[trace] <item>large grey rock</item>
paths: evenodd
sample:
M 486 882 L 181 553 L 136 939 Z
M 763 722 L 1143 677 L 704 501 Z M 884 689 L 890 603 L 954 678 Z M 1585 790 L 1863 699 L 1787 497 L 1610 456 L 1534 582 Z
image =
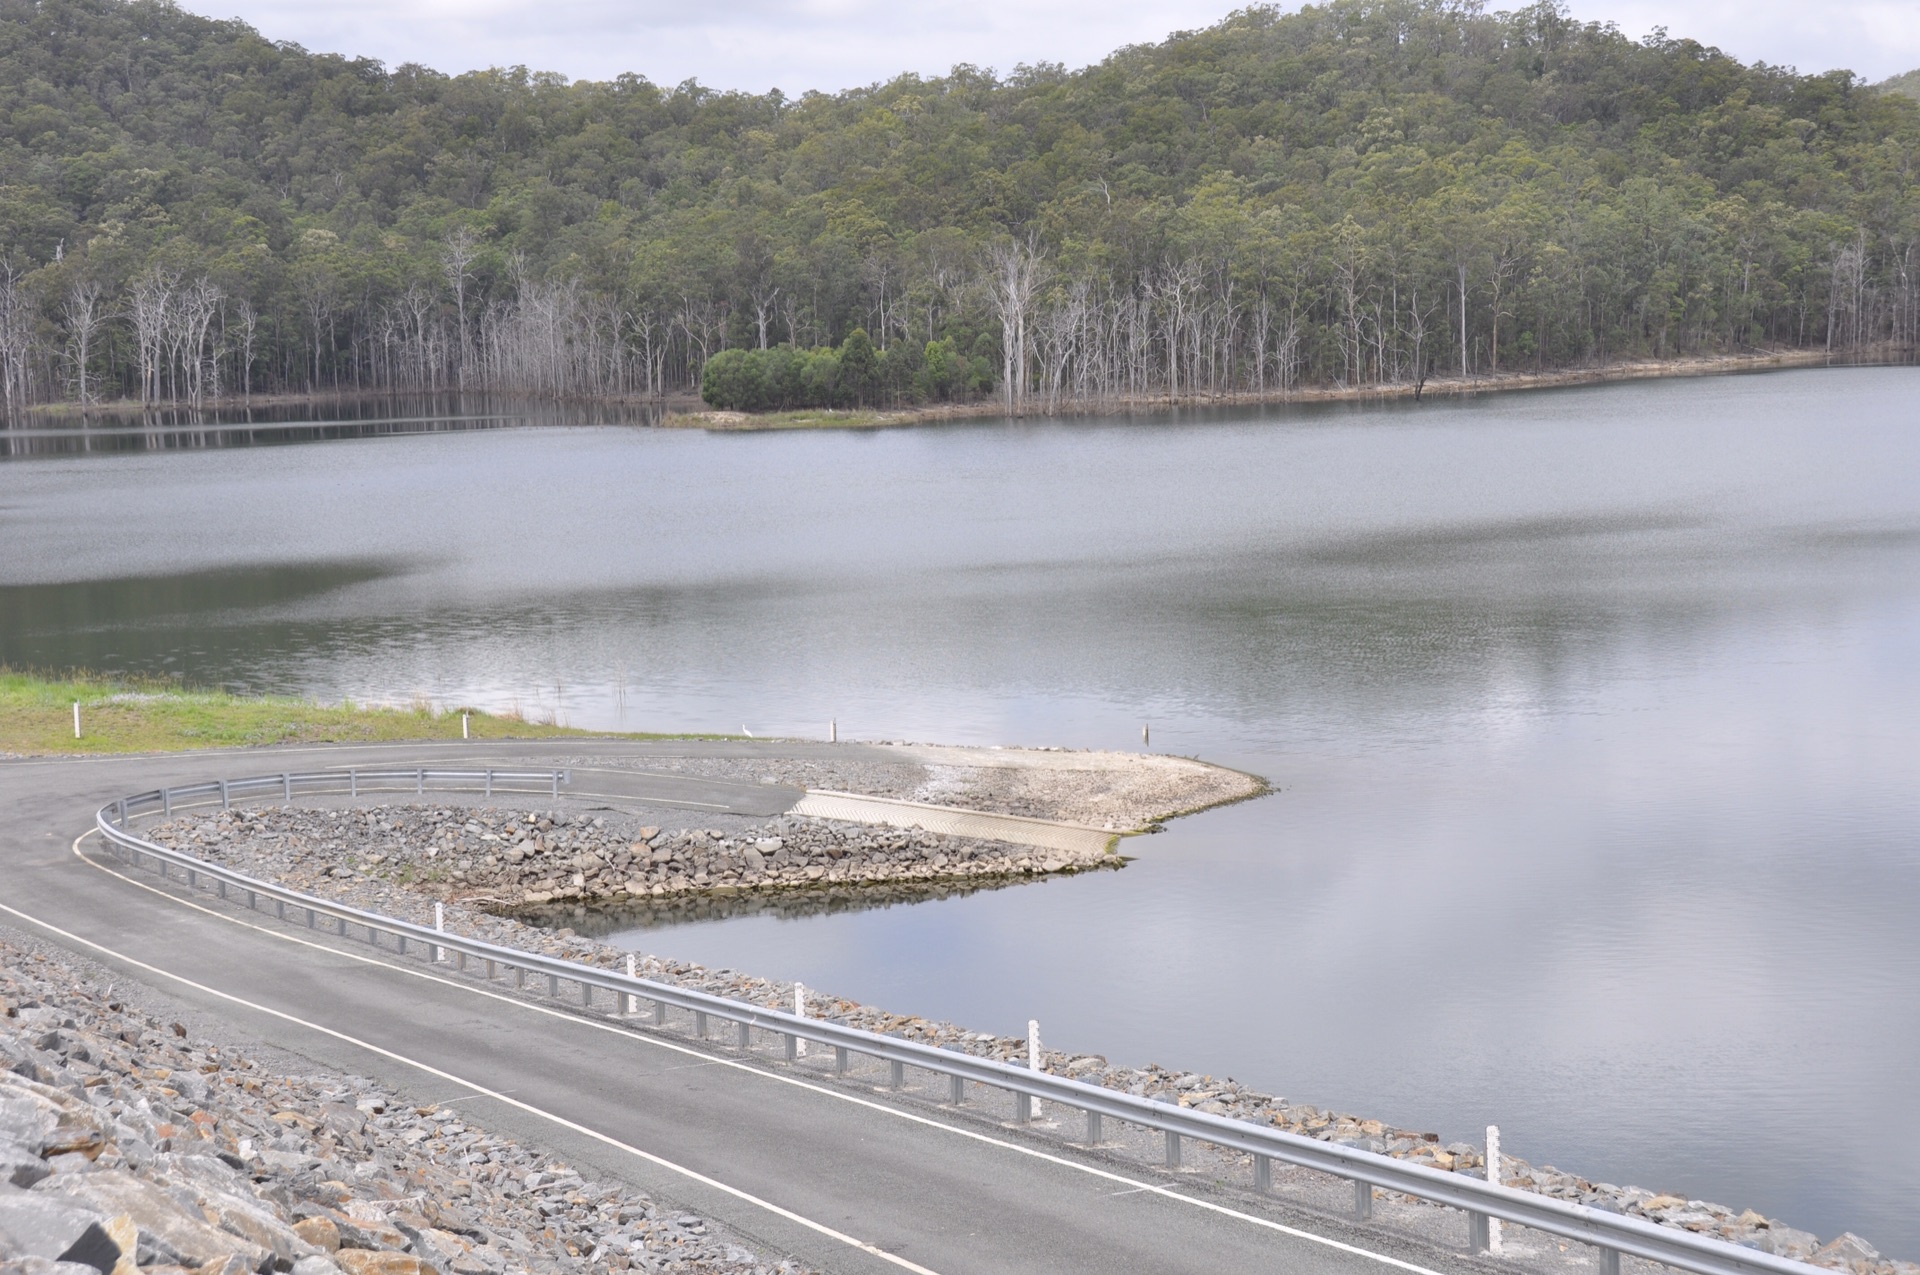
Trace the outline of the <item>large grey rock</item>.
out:
M 0 1257 L 0 1275 L 100 1275 L 97 1268 L 85 1264 L 53 1260 L 34 1256 L 19 1256 L 15 1257 Z
M 0 1141 L 15 1143 L 41 1158 L 70 1151 L 96 1155 L 106 1140 L 106 1123 L 98 1112 L 72 1094 L 17 1073 L 0 1074 Z
M 291 1275 L 343 1275 L 338 1265 L 329 1258 L 322 1256 L 308 1256 L 296 1260 L 291 1269 Z
M 0 1254 L 30 1256 L 57 1262 L 73 1262 L 88 1266 L 104 1275 L 109 1275 L 121 1256 L 121 1250 L 108 1233 L 107 1215 L 73 1201 L 10 1188 L 0 1191 Z
M 0 1137 L 0 1180 L 13 1187 L 28 1188 L 51 1173 L 49 1166 L 35 1152 L 20 1144 Z
M 163 1189 L 117 1169 L 53 1177 L 35 1188 L 34 1195 L 65 1199 L 106 1216 L 126 1215 L 133 1221 L 138 1237 L 137 1261 L 144 1266 L 155 1262 L 199 1266 L 237 1256 L 253 1271 L 273 1257 L 270 1249 L 219 1229 L 188 1211 L 187 1207 Z

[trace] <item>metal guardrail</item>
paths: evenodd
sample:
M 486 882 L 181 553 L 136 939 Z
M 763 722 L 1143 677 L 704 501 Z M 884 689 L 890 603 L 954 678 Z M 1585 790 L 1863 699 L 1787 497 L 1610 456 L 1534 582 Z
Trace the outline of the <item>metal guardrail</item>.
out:
M 241 891 L 250 910 L 268 901 L 283 921 L 293 912 L 315 930 L 325 921 L 338 937 L 361 937 L 372 946 L 407 955 L 411 943 L 429 960 L 465 971 L 480 962 L 489 981 L 511 974 L 520 988 L 530 975 L 547 979 L 549 995 L 558 997 L 563 983 L 577 987 L 581 1006 L 591 1008 L 597 991 L 609 994 L 624 1015 L 651 1001 L 655 1024 L 664 1023 L 668 1007 L 691 1012 L 703 1039 L 709 1017 L 735 1024 L 743 1049 L 754 1029 L 783 1037 L 785 1058 L 794 1059 L 802 1040 L 834 1048 L 836 1070 L 844 1072 L 854 1054 L 889 1062 L 896 1089 L 910 1066 L 949 1078 L 951 1102 L 962 1103 L 967 1082 L 1009 1092 L 1023 1122 L 1036 1099 L 1085 1112 L 1089 1144 L 1101 1141 L 1102 1120 L 1111 1119 L 1164 1134 L 1168 1167 L 1177 1167 L 1186 1139 L 1251 1156 L 1255 1189 L 1266 1191 L 1274 1161 L 1321 1171 L 1354 1182 L 1357 1216 L 1370 1217 L 1375 1188 L 1461 1209 L 1468 1217 L 1468 1248 L 1486 1249 L 1489 1219 L 1496 1218 L 1595 1247 L 1602 1275 L 1617 1275 L 1624 1255 L 1703 1275 L 1804 1275 L 1819 1268 L 1695 1233 L 1365 1151 L 1191 1109 L 992 1059 L 879 1034 L 466 937 L 328 901 L 212 864 L 137 836 L 127 828 L 129 819 L 198 804 L 230 805 L 238 798 L 396 791 L 470 791 L 559 795 L 569 772 L 350 769 L 260 776 L 150 791 L 117 800 L 97 812 L 97 828 L 125 861 L 138 868 L 150 860 L 169 879 L 177 868 L 191 889 L 208 888 L 228 900 Z

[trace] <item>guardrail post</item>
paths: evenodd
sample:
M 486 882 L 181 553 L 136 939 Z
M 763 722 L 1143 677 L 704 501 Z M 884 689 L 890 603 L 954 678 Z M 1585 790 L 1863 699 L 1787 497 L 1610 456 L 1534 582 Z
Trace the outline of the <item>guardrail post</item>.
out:
M 1086 1116 L 1087 1123 L 1086 1136 L 1086 1144 L 1091 1147 L 1097 1147 L 1102 1142 L 1103 1124 L 1102 1113 L 1095 1111 L 1087 1111 Z
M 835 1071 L 839 1074 L 844 1074 L 849 1070 L 850 1056 L 849 1049 L 844 1046 L 835 1046 Z
M 305 908 L 307 929 L 317 929 L 317 912 L 311 907 Z
M 525 976 L 526 972 L 523 968 L 515 966 L 514 969 L 516 990 L 524 990 L 525 986 Z
M 163 788 L 161 792 L 163 811 L 163 817 L 170 817 L 171 813 L 171 789 L 167 788 Z
M 785 1033 L 783 1037 L 783 1048 L 785 1060 L 791 1062 L 797 1058 L 797 1048 L 800 1043 L 799 1038 L 791 1033 Z
M 339 916 L 335 918 L 337 935 L 343 938 L 347 936 L 348 926 L 348 922 L 344 916 Z
M 896 1090 L 905 1089 L 905 1063 L 894 1059 L 891 1063 L 890 1072 L 890 1087 Z
M 694 1033 L 696 1038 L 704 1040 L 708 1033 L 707 1014 L 703 1011 L 694 1011 Z
M 407 950 L 407 939 L 404 933 L 396 932 L 396 943 L 398 953 L 404 955 Z
M 592 995 L 593 987 L 591 983 L 583 981 L 581 985 L 582 993 L 582 1006 L 590 1008 L 592 1004 Z
M 1369 1220 L 1373 1213 L 1374 1189 L 1371 1183 L 1357 1180 L 1353 1183 L 1354 1191 L 1354 1210 L 1356 1219 L 1362 1221 Z
M 668 1014 L 668 1004 L 663 1000 L 657 1000 L 653 1001 L 654 1010 L 653 1021 L 656 1026 L 665 1026 Z
M 557 800 L 560 781 L 560 776 L 558 770 L 552 773 L 552 797 Z
M 559 979 L 557 975 L 548 975 L 549 989 L 549 995 L 557 998 L 559 991 Z
M 1030 1020 L 1028 1024 L 1027 1044 L 1028 1048 L 1028 1068 L 1036 1072 L 1042 1070 L 1039 1024 L 1036 1020 Z M 1030 1112 L 1028 1118 L 1038 1118 L 1042 1109 L 1038 1099 L 1033 1099 L 1030 1105 Z
M 290 802 L 291 798 L 291 777 L 290 773 L 283 773 L 281 777 L 283 784 L 283 800 Z
M 1488 1224 L 1491 1219 L 1487 1214 L 1469 1211 L 1467 1215 L 1468 1227 L 1468 1247 L 1470 1252 L 1476 1254 L 1487 1251 L 1489 1241 Z
M 357 772 L 355 768 L 349 767 L 350 797 L 357 798 Z
M 1263 1194 L 1271 1191 L 1271 1157 L 1255 1154 L 1253 1158 L 1253 1184 L 1256 1191 Z
M 190 867 L 186 872 L 188 886 L 190 890 L 197 889 L 197 872 Z
M 953 1074 L 949 1076 L 950 1084 L 950 1104 L 957 1107 L 964 1103 L 964 1092 L 965 1082 L 964 1077 L 958 1074 Z
M 424 788 L 425 768 L 419 768 L 416 772 L 416 791 L 417 795 L 424 795 Z
M 1617 1250 L 1601 1248 L 1598 1251 L 1598 1275 L 1621 1275 L 1621 1253 Z
M 494 771 L 490 768 L 485 771 L 485 797 L 489 799 L 492 797 L 493 781 Z
M 222 809 L 230 809 L 230 798 L 229 781 L 223 778 L 219 782 L 219 787 Z
M 1182 1155 L 1181 1134 L 1168 1130 L 1165 1134 L 1165 1167 L 1169 1169 L 1178 1169 L 1181 1165 Z
M 257 892 L 251 889 L 246 890 L 248 911 L 252 911 L 257 909 Z
M 1495 1125 L 1488 1125 L 1486 1132 L 1486 1178 L 1489 1183 L 1496 1186 L 1500 1185 L 1502 1180 L 1500 1141 L 1499 1128 Z M 1488 1252 L 1496 1255 L 1501 1252 L 1501 1220 L 1490 1217 L 1487 1224 Z
M 117 817 L 118 825 L 122 831 L 125 831 L 127 826 L 127 801 L 123 798 L 118 800 L 117 805 Z
M 285 900 L 280 899 L 275 899 L 276 911 L 276 919 L 283 921 L 285 920 L 286 910 Z
M 1030 1122 L 1033 1118 L 1034 1101 L 1030 1095 L 1024 1092 L 1015 1092 L 1015 1121 L 1022 1124 Z

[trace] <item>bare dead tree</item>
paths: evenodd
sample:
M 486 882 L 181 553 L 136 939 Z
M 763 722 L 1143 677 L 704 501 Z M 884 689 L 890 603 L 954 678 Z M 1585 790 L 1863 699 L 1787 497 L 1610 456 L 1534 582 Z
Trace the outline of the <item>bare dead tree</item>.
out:
M 1025 240 L 1014 239 L 995 244 L 989 251 L 989 293 L 991 304 L 1002 325 L 1003 381 L 1009 414 L 1022 415 L 1026 395 L 1029 351 L 1028 321 L 1035 297 L 1048 271 L 1037 237 L 1030 233 Z
M 90 377 L 94 338 L 107 319 L 100 307 L 103 289 L 97 280 L 80 275 L 72 279 L 62 300 L 61 316 L 68 335 L 68 354 L 74 391 L 83 408 L 91 404 L 93 397 Z

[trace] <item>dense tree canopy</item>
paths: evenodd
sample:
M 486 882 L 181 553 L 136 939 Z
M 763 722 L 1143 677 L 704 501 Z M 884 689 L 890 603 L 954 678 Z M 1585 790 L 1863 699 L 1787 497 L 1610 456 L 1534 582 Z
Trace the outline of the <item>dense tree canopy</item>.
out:
M 489 387 L 551 393 L 650 393 L 695 385 L 721 350 L 769 350 L 722 366 L 722 384 L 753 372 L 757 403 L 959 397 L 995 389 L 1026 402 L 1369 383 L 1763 345 L 1913 345 L 1920 103 L 1838 72 L 1806 77 L 1661 35 L 1639 43 L 1549 2 L 1498 15 L 1464 0 L 1333 0 L 1290 15 L 1259 7 L 1075 72 L 1043 64 L 1000 77 L 967 66 L 833 95 L 763 96 L 496 69 L 457 76 L 309 52 L 154 0 L 0 0 L 0 370 L 5 402 L 127 394 L 180 399 L 303 387 Z M 867 348 L 853 369 L 844 345 L 856 328 Z

